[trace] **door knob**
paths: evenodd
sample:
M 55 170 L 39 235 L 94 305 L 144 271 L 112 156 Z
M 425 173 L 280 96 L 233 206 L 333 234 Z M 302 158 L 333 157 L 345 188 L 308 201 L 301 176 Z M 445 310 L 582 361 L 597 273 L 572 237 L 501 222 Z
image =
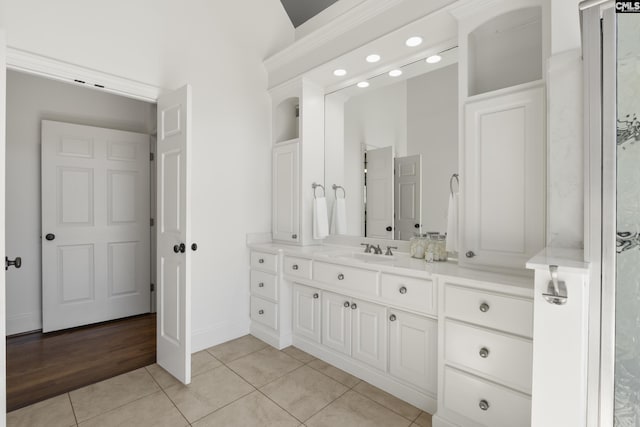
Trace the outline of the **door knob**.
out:
M 173 250 L 175 253 L 179 253 L 180 251 L 180 247 L 179 245 L 175 245 L 173 246 Z
M 343 305 L 344 305 L 345 308 L 349 308 L 350 307 L 350 303 L 349 301 L 345 301 Z
M 186 245 L 184 243 L 180 243 L 179 248 L 180 253 L 185 253 L 186 249 Z
M 53 241 L 55 238 L 55 234 L 49 233 L 44 237 L 49 241 Z
M 21 257 L 17 257 L 13 260 L 9 260 L 8 257 L 5 257 L 5 270 L 9 270 L 7 269 L 11 266 L 13 266 L 16 268 L 20 268 L 21 266 Z
M 357 305 L 358 304 L 354 303 L 351 305 L 351 309 L 355 310 L 356 308 L 357 310 Z
M 394 321 L 396 321 L 397 317 L 395 316 L 397 315 L 391 314 L 389 318 L 389 320 L 393 322 Z
M 420 224 L 416 223 L 415 225 L 414 223 L 414 228 L 418 229 L 420 226 Z
M 465 254 L 466 257 L 468 258 L 472 258 L 476 256 L 476 254 L 472 251 L 467 251 Z
M 387 226 L 386 229 L 386 231 L 390 231 L 388 232 L 392 231 L 392 227 L 391 226 Z
M 193 243 L 191 246 L 192 251 L 196 251 L 198 247 L 196 243 Z
M 488 349 L 483 347 L 479 352 L 480 357 L 485 358 L 487 358 L 489 355 L 489 351 Z

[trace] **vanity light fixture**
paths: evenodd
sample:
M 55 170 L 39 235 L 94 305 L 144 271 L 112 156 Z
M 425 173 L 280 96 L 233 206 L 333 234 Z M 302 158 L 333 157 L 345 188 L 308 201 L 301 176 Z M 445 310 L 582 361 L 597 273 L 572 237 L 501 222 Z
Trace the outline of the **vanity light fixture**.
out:
M 346 70 L 342 69 L 337 69 L 333 71 L 333 74 L 336 76 L 343 76 L 347 74 Z
M 374 63 L 378 62 L 381 58 L 380 55 L 376 54 L 371 54 L 366 57 L 366 61 L 370 63 Z
M 415 47 L 421 45 L 423 40 L 421 37 L 417 36 L 413 36 L 413 37 L 408 38 L 405 43 L 408 47 Z
M 426 62 L 430 64 L 434 64 L 440 62 L 442 58 L 440 55 L 436 54 L 434 55 L 432 55 L 426 58 Z
M 389 72 L 388 75 L 392 77 L 397 77 L 403 74 L 402 70 L 398 69 L 394 69 Z
M 370 83 L 366 81 L 362 81 L 358 83 L 357 82 L 357 87 L 362 88 L 366 88 L 370 86 Z

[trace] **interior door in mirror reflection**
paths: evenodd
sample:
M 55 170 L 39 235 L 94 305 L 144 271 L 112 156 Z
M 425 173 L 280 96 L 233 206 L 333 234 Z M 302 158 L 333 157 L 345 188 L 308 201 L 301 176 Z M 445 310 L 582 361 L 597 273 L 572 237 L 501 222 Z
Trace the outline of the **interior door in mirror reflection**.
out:
M 397 157 L 395 160 L 395 181 L 394 185 L 395 203 L 395 223 L 394 238 L 397 240 L 408 240 L 420 231 L 421 212 L 422 154 L 417 154 L 404 157 Z
M 366 172 L 365 176 L 366 194 L 366 207 L 365 211 L 366 231 L 366 237 L 392 239 L 394 235 L 393 229 L 394 219 L 394 160 L 393 147 L 386 147 L 366 151 Z

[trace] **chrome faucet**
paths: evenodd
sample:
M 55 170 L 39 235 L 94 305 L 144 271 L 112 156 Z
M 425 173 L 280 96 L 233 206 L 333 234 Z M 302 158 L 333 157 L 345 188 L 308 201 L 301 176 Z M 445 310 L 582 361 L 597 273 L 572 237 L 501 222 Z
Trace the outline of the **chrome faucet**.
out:
M 366 246 L 364 250 L 364 253 L 371 253 L 372 248 L 373 250 L 373 245 L 372 245 L 368 243 L 362 243 L 359 245 L 364 246 Z
M 387 249 L 385 255 L 388 256 L 393 256 L 392 248 L 393 249 L 398 249 L 398 247 L 391 246 L 387 246 Z
M 372 249 L 374 250 L 374 254 L 380 254 L 380 255 L 382 254 L 382 250 L 379 245 L 373 246 L 372 244 Z

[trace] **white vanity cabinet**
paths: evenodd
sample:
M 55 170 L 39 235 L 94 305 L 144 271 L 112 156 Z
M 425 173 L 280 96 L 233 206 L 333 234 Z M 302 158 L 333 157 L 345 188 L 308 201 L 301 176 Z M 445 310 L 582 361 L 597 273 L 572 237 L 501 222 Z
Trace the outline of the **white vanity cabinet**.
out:
M 298 336 L 303 337 L 317 343 L 321 342 L 321 307 L 320 290 L 295 283 L 293 285 L 293 333 Z
M 273 149 L 273 208 L 272 231 L 274 240 L 289 242 L 298 242 L 300 233 L 299 196 L 299 185 L 300 181 L 299 166 L 299 144 L 297 140 L 292 142 L 279 145 Z
M 498 427 L 529 426 L 531 422 L 532 360 L 533 352 L 533 293 L 526 279 L 514 277 L 519 286 L 476 281 L 453 277 L 439 277 L 441 292 L 439 303 L 438 411 L 433 421 L 434 427 L 455 426 L 483 426 Z

